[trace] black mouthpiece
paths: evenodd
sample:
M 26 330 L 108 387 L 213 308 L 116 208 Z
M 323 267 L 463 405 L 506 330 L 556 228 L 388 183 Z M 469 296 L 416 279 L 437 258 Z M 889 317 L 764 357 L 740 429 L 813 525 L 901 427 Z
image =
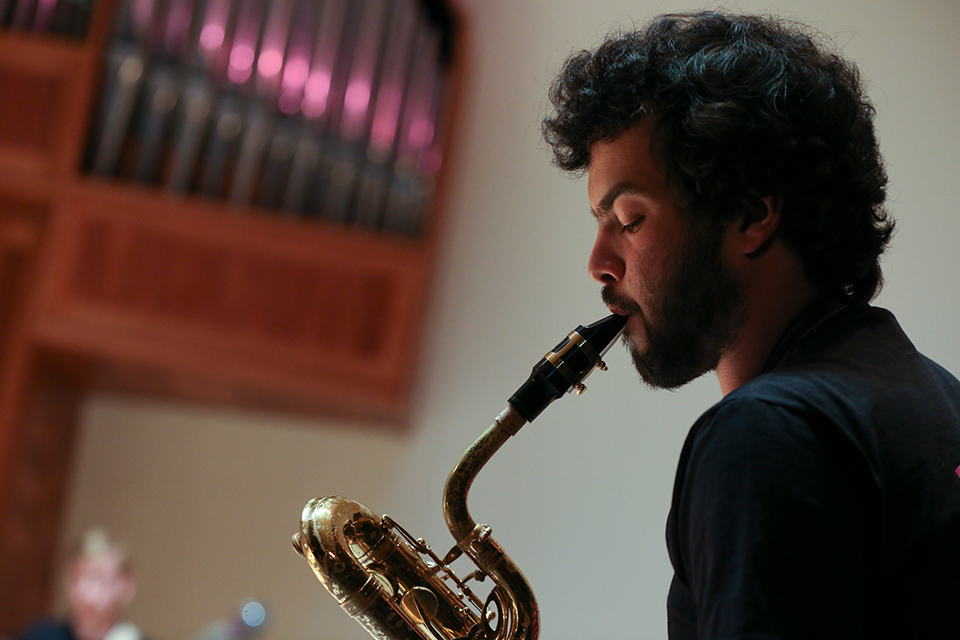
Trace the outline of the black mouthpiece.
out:
M 612 314 L 585 327 L 581 326 L 576 330 L 598 353 L 601 358 L 622 332 L 626 324 L 628 316 L 616 314 Z
M 580 326 L 572 332 L 534 367 L 531 376 L 508 401 L 528 422 L 534 420 L 550 403 L 575 387 L 582 388 L 582 382 L 601 362 L 602 357 L 621 333 L 628 318 L 617 314 L 613 314 L 588 326 Z

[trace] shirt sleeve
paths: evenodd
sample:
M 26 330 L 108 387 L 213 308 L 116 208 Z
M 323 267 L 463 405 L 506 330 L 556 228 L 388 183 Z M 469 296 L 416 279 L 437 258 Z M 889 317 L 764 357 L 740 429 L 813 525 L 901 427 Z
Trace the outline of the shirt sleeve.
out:
M 855 462 L 846 454 L 837 430 L 816 415 L 753 398 L 721 403 L 699 421 L 681 467 L 676 498 L 679 574 L 693 597 L 700 640 L 743 639 L 841 638 L 851 640 L 863 637 L 864 579 L 863 490 L 858 491 L 850 466 Z

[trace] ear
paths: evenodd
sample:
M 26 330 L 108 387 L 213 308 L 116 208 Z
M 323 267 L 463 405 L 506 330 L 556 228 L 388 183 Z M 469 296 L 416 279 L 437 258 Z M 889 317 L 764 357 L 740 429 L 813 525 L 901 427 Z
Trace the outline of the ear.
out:
M 740 248 L 745 256 L 760 255 L 766 248 L 774 236 L 779 226 L 784 200 L 782 196 L 769 196 L 761 199 L 756 208 L 746 213 L 739 229 Z

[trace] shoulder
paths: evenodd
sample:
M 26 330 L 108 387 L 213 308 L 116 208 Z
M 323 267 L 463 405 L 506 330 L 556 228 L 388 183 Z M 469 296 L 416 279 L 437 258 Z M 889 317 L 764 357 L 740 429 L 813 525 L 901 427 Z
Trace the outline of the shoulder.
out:
M 752 472 L 774 472 L 773 467 L 787 457 L 795 456 L 802 450 L 815 447 L 818 429 L 815 424 L 818 420 L 813 416 L 812 405 L 806 403 L 802 395 L 771 393 L 768 389 L 754 388 L 750 392 L 732 394 L 717 404 L 701 416 L 691 429 L 684 450 L 683 466 L 695 466 L 698 474 L 709 473 L 726 478 L 748 475 Z
M 917 371 L 921 357 L 899 331 L 891 315 L 882 309 L 853 309 L 812 330 L 795 344 L 787 355 L 771 369 L 732 392 L 702 415 L 690 432 L 693 439 L 722 435 L 731 438 L 760 437 L 764 442 L 770 438 L 788 442 L 797 437 L 814 435 L 843 446 L 853 446 L 865 455 L 872 455 L 875 446 L 877 418 L 890 403 L 901 402 L 910 397 L 907 378 L 916 379 L 922 377 Z M 884 329 L 865 332 L 856 329 L 872 322 Z
M 739 447 L 750 441 L 771 444 L 779 441 L 789 441 L 811 430 L 824 421 L 824 413 L 830 413 L 830 405 L 836 401 L 828 378 L 807 376 L 794 373 L 768 373 L 731 393 L 704 413 L 691 428 L 690 437 L 693 444 L 702 445 L 727 441 Z
M 855 476 L 864 465 L 856 459 L 861 453 L 850 447 L 841 430 L 817 410 L 816 401 L 789 383 L 785 394 L 779 384 L 762 383 L 732 393 L 705 413 L 690 430 L 678 467 L 667 533 L 668 547 L 677 572 L 695 586 L 715 574 L 718 566 L 735 573 L 745 567 L 773 566 L 773 559 L 783 563 L 784 571 L 798 572 L 788 555 L 801 549 L 817 553 L 840 528 L 855 528 L 865 489 L 863 481 Z M 832 534 L 821 528 L 829 522 Z
M 824 477 L 836 474 L 838 468 L 864 470 L 864 461 L 874 459 L 872 440 L 860 409 L 850 404 L 850 395 L 825 376 L 808 376 L 795 373 L 771 373 L 763 376 L 730 394 L 702 415 L 690 430 L 678 465 L 677 490 L 687 492 L 692 490 L 705 492 L 705 500 L 715 499 L 717 492 L 737 494 L 773 491 L 778 487 L 788 493 L 821 490 Z
M 73 636 L 70 630 L 69 625 L 62 621 L 52 620 L 41 620 L 32 624 L 21 637 L 21 640 L 73 640 Z

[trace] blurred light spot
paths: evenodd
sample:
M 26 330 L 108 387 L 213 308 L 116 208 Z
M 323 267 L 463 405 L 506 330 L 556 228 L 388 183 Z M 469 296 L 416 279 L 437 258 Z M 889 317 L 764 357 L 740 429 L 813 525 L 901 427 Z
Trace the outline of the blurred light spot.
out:
M 228 74 L 229 79 L 235 83 L 241 83 L 247 80 L 251 76 L 254 57 L 254 52 L 252 47 L 242 44 L 234 47 L 230 55 L 230 60 Z
M 265 76 L 274 76 L 280 73 L 283 63 L 283 56 L 281 52 L 273 49 L 269 49 L 261 52 L 257 67 L 259 72 Z
M 223 44 L 225 33 L 223 26 L 218 24 L 208 24 L 203 27 L 200 36 L 201 47 L 209 52 L 215 51 Z
M 266 617 L 265 609 L 261 603 L 255 600 L 248 600 L 243 606 L 241 612 L 241 617 L 245 624 L 251 627 L 258 627 L 263 623 Z

